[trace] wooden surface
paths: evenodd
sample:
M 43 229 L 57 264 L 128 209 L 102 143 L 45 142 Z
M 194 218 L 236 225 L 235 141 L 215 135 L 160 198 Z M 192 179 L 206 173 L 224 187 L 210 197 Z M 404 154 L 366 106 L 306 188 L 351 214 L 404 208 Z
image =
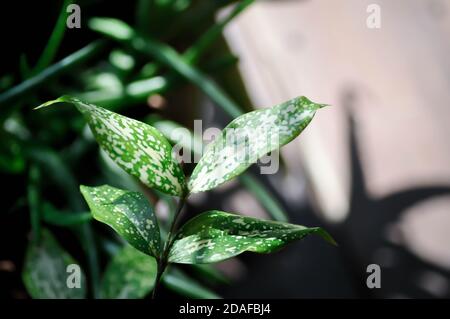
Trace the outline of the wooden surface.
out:
M 379 229 L 367 227 L 372 232 L 387 233 L 386 238 L 393 241 L 400 236 L 404 240 L 402 244 L 422 259 L 450 270 L 450 231 L 450 198 L 444 189 L 450 186 L 450 0 L 381 0 L 377 1 L 355 0 L 332 1 L 326 0 L 309 1 L 263 1 L 256 4 L 236 20 L 226 31 L 227 40 L 240 58 L 240 68 L 254 104 L 259 107 L 269 106 L 299 95 L 306 95 L 314 101 L 331 104 L 331 107 L 321 110 L 303 135 L 283 151 L 291 173 L 281 189 L 289 196 L 295 197 L 297 183 L 306 171 L 319 211 L 328 222 L 343 223 L 351 212 L 352 181 L 354 170 L 349 150 L 349 123 L 353 120 L 359 157 L 368 198 L 375 201 L 406 190 L 439 188 L 438 196 L 425 196 L 423 201 L 396 213 L 398 218 Z M 381 29 L 370 29 L 366 27 L 367 6 L 375 2 L 381 6 Z M 377 219 L 376 212 L 370 218 Z

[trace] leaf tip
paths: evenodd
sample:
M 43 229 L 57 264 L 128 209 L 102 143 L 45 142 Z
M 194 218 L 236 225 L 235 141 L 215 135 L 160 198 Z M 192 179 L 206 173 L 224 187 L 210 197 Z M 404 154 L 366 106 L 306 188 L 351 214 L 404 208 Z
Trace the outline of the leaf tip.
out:
M 64 95 L 56 99 L 45 102 L 34 108 L 32 109 L 34 110 L 38 110 L 52 105 L 57 103 L 70 102 L 71 97 L 66 95 Z
M 321 108 L 327 107 L 332 105 L 328 104 L 318 104 L 319 108 L 318 106 L 319 110 Z
M 305 108 L 309 108 L 315 110 L 323 108 L 328 106 L 332 106 L 330 104 L 318 103 L 312 101 L 308 98 L 305 96 L 300 96 L 298 97 L 293 99 L 294 103 L 298 103 L 300 105 Z
M 90 187 L 84 185 L 80 185 L 79 190 L 80 188 L 80 191 L 83 196 L 83 197 L 87 198 L 88 194 L 89 196 L 89 191 Z
M 34 110 L 38 110 L 54 104 L 57 103 L 62 102 L 58 99 L 54 99 L 56 100 L 51 100 L 41 104 L 38 106 L 32 109 Z
M 339 246 L 337 242 L 335 240 L 328 232 L 321 228 L 318 228 L 318 231 L 321 237 L 327 242 L 332 245 L 337 247 Z

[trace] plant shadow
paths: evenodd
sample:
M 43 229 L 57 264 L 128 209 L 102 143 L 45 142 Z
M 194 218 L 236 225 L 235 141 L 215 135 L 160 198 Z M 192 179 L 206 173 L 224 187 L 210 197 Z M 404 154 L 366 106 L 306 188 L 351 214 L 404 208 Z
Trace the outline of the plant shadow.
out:
M 291 297 L 357 298 L 450 298 L 450 270 L 423 259 L 404 245 L 392 242 L 387 235 L 389 228 L 400 220 L 404 212 L 409 208 L 426 200 L 450 194 L 450 187 L 445 185 L 426 186 L 409 188 L 380 198 L 374 198 L 369 195 L 360 157 L 356 132 L 357 128 L 351 109 L 356 100 L 353 93 L 349 92 L 342 97 L 348 123 L 348 141 L 350 155 L 351 181 L 350 203 L 348 215 L 344 221 L 337 224 L 325 223 L 316 216 L 312 207 L 308 205 L 299 213 L 296 207 L 286 207 L 292 222 L 310 226 L 315 225 L 325 227 L 334 237 L 339 244 L 338 248 L 327 245 L 318 238 L 310 239 L 296 243 L 272 257 L 246 254 L 242 257 L 248 268 L 246 273 L 235 287 L 224 287 L 221 292 L 225 297 L 251 297 L 282 298 Z M 368 275 L 367 266 L 374 263 L 381 266 L 381 288 L 369 289 L 366 283 Z M 282 196 L 274 190 L 277 197 L 282 200 Z M 261 289 L 262 285 L 271 289 Z

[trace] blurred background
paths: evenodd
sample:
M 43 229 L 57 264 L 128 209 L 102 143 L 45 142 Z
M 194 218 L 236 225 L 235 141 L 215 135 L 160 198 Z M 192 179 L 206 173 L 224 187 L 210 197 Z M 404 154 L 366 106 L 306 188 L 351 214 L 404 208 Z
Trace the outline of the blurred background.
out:
M 300 95 L 331 106 L 320 110 L 305 132 L 281 151 L 282 159 L 280 170 L 275 175 L 261 175 L 256 165 L 240 179 L 226 184 L 211 193 L 193 196 L 187 207 L 187 217 L 209 209 L 216 209 L 311 226 L 322 226 L 334 236 L 340 247 L 333 247 L 312 236 L 271 255 L 245 254 L 214 266 L 196 267 L 182 266 L 169 273 L 161 290 L 162 297 L 291 298 L 450 298 L 450 145 L 448 141 L 450 134 L 450 3 L 445 0 L 349 0 L 339 1 L 313 0 L 240 1 L 151 0 L 116 2 L 95 0 L 75 2 L 81 7 L 81 28 L 67 29 L 65 8 L 72 1 L 4 2 L 0 10 L 0 33 L 3 48 L 0 63 L 0 167 L 2 185 L 2 211 L 0 218 L 0 298 L 30 298 L 20 278 L 32 225 L 37 220 L 54 234 L 61 246 L 80 262 L 90 281 L 90 297 L 96 297 L 96 285 L 106 265 L 122 243 L 107 227 L 91 220 L 78 189 L 78 184 L 97 185 L 106 184 L 145 192 L 164 224 L 174 203 L 168 198 L 145 188 L 123 173 L 100 151 L 79 114 L 70 106 L 43 112 L 32 112 L 33 107 L 64 94 L 70 94 L 153 125 L 166 133 L 181 125 L 193 130 L 195 119 L 203 119 L 203 128 L 225 126 L 232 118 L 234 108 L 243 112 L 273 105 Z M 213 85 L 213 91 L 156 56 L 110 39 L 88 21 L 97 16 L 118 18 L 131 25 L 145 39 L 153 39 L 176 50 L 179 59 Z M 369 264 L 381 265 L 381 288 L 369 289 L 366 284 Z M 186 173 L 193 169 L 192 165 L 185 165 Z

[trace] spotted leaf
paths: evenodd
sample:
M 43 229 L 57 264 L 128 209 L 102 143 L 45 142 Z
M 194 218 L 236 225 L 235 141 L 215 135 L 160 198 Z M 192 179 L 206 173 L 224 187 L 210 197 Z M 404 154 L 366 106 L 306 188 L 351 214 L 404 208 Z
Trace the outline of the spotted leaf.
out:
M 106 268 L 101 284 L 101 294 L 102 298 L 111 299 L 136 299 L 145 297 L 154 287 L 157 271 L 157 265 L 156 260 L 152 257 L 142 253 L 131 246 L 127 245 L 116 254 Z
M 195 217 L 182 226 L 176 236 L 169 254 L 169 261 L 173 263 L 198 264 L 217 262 L 240 254 L 246 251 L 261 253 L 271 253 L 293 241 L 301 239 L 310 234 L 317 234 L 330 243 L 335 244 L 331 236 L 325 231 L 319 227 L 309 228 L 298 225 L 257 219 L 218 211 L 209 211 Z
M 22 275 L 24 284 L 31 297 L 37 299 L 81 299 L 86 297 L 86 280 L 81 268 L 74 268 L 72 271 L 69 265 L 75 265 L 75 267 L 79 267 L 77 262 L 61 247 L 49 231 L 44 229 L 41 234 L 40 241 L 37 243 L 31 242 L 27 250 Z
M 216 187 L 240 174 L 264 155 L 279 148 L 288 143 L 301 133 L 310 122 L 318 109 L 326 105 L 313 103 L 305 97 L 299 97 L 273 107 L 254 111 L 240 116 L 231 122 L 222 132 L 208 147 L 205 153 L 194 170 L 188 184 L 191 193 L 205 191 Z
M 54 103 L 63 102 L 74 104 L 77 108 L 84 116 L 90 127 L 98 143 L 113 160 L 123 169 L 128 173 L 138 178 L 143 183 L 148 186 L 168 194 L 179 196 L 184 194 L 186 187 L 184 174 L 180 166 L 172 155 L 172 149 L 170 144 L 158 130 L 151 126 L 133 119 L 118 114 L 105 109 L 69 96 L 63 96 L 55 100 L 47 102 L 38 107 L 39 108 L 54 104 Z
M 80 188 L 83 195 L 91 210 L 93 217 L 97 220 L 110 226 L 134 247 L 144 253 L 158 258 L 160 253 L 160 231 L 156 217 L 152 208 L 146 199 L 141 193 L 137 192 L 123 190 L 106 185 L 98 187 L 93 187 L 81 186 Z

